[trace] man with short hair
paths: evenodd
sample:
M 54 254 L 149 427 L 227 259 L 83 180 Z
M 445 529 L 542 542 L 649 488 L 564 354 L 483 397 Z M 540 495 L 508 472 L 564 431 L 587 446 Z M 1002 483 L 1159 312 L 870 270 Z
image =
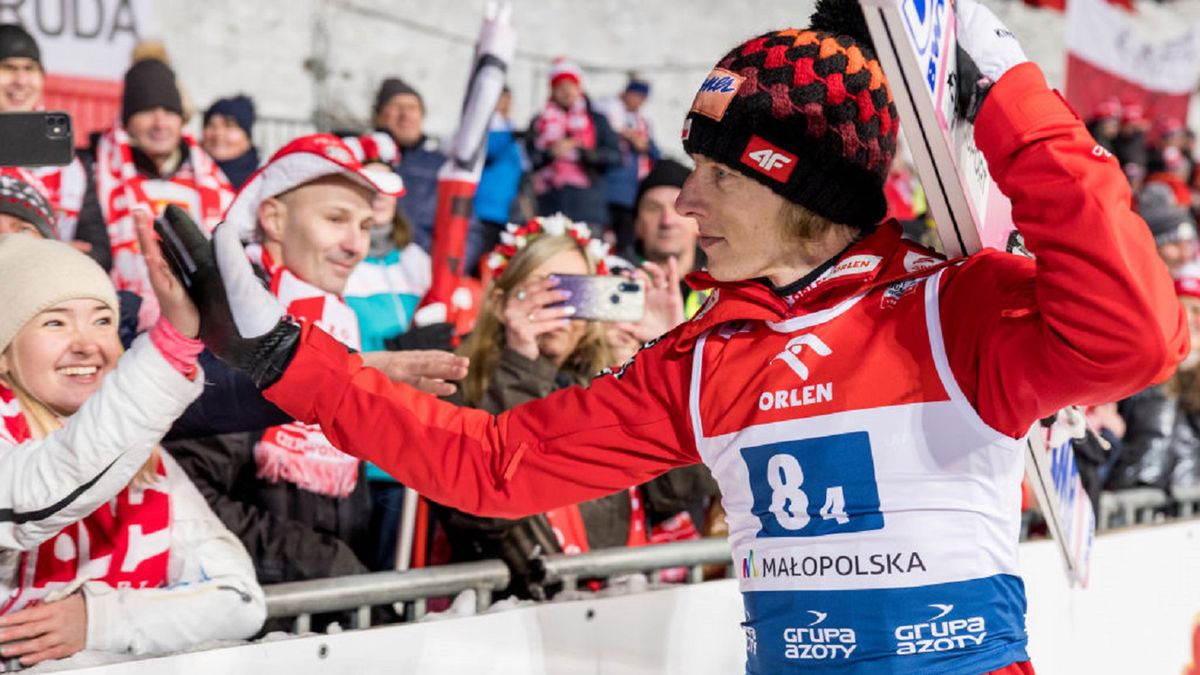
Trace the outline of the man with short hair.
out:
M 323 331 L 289 322 L 278 307 L 252 325 L 229 317 L 270 301 L 247 283 L 232 232 L 218 228 L 211 247 L 191 228 L 179 228 L 197 265 L 190 287 L 207 320 L 206 344 L 247 372 L 284 409 L 323 428 L 345 450 L 368 459 L 434 501 L 482 515 L 514 517 L 610 493 L 675 467 L 705 462 L 720 486 L 745 611 L 747 672 L 1031 674 L 1018 552 L 1025 437 L 1034 423 L 1067 405 L 1113 401 L 1168 377 L 1189 349 L 1187 322 L 1145 224 L 1132 212 L 1126 179 L 998 19 L 975 0 L 956 1 L 959 43 L 983 76 L 970 81 L 975 139 L 1035 260 L 990 249 L 952 262 L 902 238 L 900 226 L 886 217 L 884 183 L 899 132 L 896 107 L 857 0 L 819 0 L 809 28 L 775 30 L 750 39 L 723 55 L 698 90 L 683 125 L 684 147 L 697 163 L 675 203 L 681 214 L 697 219 L 708 271 L 691 275 L 693 284 L 714 292 L 691 320 L 646 346 L 619 371 L 492 416 L 389 385 Z M 522 290 L 540 303 L 565 300 L 554 278 Z M 829 659 L 806 660 L 819 649 Z
M 367 572 L 377 533 L 370 531 L 370 501 L 362 462 L 335 449 L 316 426 L 290 421 L 254 434 L 175 446 L 171 449 L 226 525 L 241 539 L 254 559 L 261 583 L 275 583 Z M 357 317 L 341 296 L 351 273 L 367 254 L 374 217 L 373 201 L 377 193 L 397 197 L 403 194 L 402 180 L 392 172 L 367 171 L 340 138 L 316 133 L 290 141 L 244 186 L 228 210 L 224 226 L 236 229 L 242 240 L 250 242 L 245 251 L 266 278 L 271 293 L 295 315 L 317 323 L 351 349 L 361 348 Z M 465 376 L 465 359 L 444 353 L 433 365 L 450 362 L 452 375 Z M 376 352 L 367 358 L 385 368 L 390 354 Z
M 90 176 L 85 163 L 77 155 L 67 166 L 26 167 L 28 181 L 45 196 L 55 212 L 57 238 L 87 253 L 107 270 L 111 267 L 111 256 L 108 245 L 108 239 L 94 194 L 89 193 Z M 40 49 L 36 41 L 22 26 L 15 24 L 0 24 L 0 112 L 30 112 L 43 109 L 45 74 L 42 66 Z M 77 227 L 78 221 L 84 221 L 84 227 Z

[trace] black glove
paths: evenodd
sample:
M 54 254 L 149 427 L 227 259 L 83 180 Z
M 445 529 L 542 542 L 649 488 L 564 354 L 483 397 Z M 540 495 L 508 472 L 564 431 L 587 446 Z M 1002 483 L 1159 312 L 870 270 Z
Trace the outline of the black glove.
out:
M 385 341 L 384 346 L 389 351 L 428 350 L 454 351 L 454 325 L 449 323 L 435 323 L 427 326 L 415 327 L 391 339 Z
M 196 304 L 201 316 L 200 337 L 211 351 L 229 364 L 247 374 L 257 387 L 264 389 L 278 381 L 293 357 L 299 341 L 300 327 L 285 317 L 283 308 L 255 274 L 233 227 L 222 224 L 215 230 L 211 243 L 185 211 L 172 205 L 155 224 L 164 255 Z

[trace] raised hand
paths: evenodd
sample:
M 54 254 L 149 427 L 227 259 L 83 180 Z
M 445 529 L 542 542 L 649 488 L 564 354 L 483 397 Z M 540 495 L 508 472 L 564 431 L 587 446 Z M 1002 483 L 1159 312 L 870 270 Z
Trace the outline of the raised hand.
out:
M 634 272 L 634 277 L 643 282 L 646 288 L 645 311 L 642 320 L 636 323 L 618 323 L 617 327 L 631 335 L 641 344 L 662 335 L 679 325 L 685 320 L 684 301 L 681 289 L 678 262 L 672 257 L 667 260 L 666 268 L 653 262 L 645 262 L 642 269 Z
M 248 375 L 259 388 L 266 388 L 280 378 L 294 354 L 299 338 L 299 326 L 284 319 L 284 309 L 255 275 L 234 228 L 225 224 L 218 226 L 210 242 L 184 210 L 169 205 L 164 215 L 155 225 L 165 257 L 176 276 L 181 280 L 200 312 L 200 337 L 213 353 Z
M 149 280 L 160 305 L 162 316 L 171 323 L 181 335 L 191 338 L 198 337 L 200 329 L 200 318 L 198 309 L 188 295 L 181 282 L 172 272 L 164 256 L 153 228 L 153 218 L 150 212 L 142 209 L 135 209 L 132 214 L 140 247 L 148 269 Z

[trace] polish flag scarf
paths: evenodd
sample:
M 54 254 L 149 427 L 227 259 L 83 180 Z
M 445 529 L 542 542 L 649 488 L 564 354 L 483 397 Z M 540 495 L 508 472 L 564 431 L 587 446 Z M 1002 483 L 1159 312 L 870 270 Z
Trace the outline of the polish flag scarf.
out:
M 165 487 L 165 469 L 161 461 L 157 468 L 157 480 L 148 485 L 128 485 L 107 503 L 82 520 L 68 526 L 33 549 L 20 552 L 14 579 L 0 582 L 0 615 L 59 599 L 74 592 L 87 581 L 99 581 L 115 588 L 157 588 L 166 586 L 172 521 L 170 496 Z M 0 453 L 33 439 L 31 431 L 19 401 L 11 390 L 0 385 Z
M 149 282 L 146 266 L 138 245 L 135 226 L 131 214 L 134 208 L 145 207 L 157 217 L 162 214 L 167 205 L 174 204 L 186 210 L 206 233 L 210 233 L 221 220 L 234 195 L 233 189 L 218 167 L 188 134 L 182 136 L 188 150 L 188 156 L 170 178 L 153 178 L 142 175 L 135 165 L 129 136 L 118 123 L 101 138 L 98 146 L 95 169 L 95 178 L 99 203 L 105 218 L 112 251 L 112 279 L 116 289 L 136 292 L 143 300 L 143 311 L 138 323 L 149 326 L 158 315 L 158 305 Z
M 555 159 L 538 171 L 534 177 L 535 191 L 540 194 L 566 186 L 588 188 L 591 182 L 583 165 L 579 149 L 594 149 L 596 145 L 596 130 L 585 97 L 581 97 L 568 111 L 550 99 L 534 122 L 535 146 L 538 150 L 548 151 L 557 140 L 570 139 L 576 141 L 577 149 L 565 157 Z
M 339 450 L 330 443 L 317 425 L 291 422 L 267 429 L 255 449 L 256 477 L 271 483 L 290 482 L 310 492 L 339 498 L 348 496 L 356 487 L 360 460 Z M 361 342 L 357 318 L 353 311 L 340 297 L 323 291 L 303 281 L 283 266 L 274 262 L 264 248 L 258 245 L 249 245 L 246 253 L 269 274 L 269 288 L 286 309 L 286 313 L 313 323 L 349 347 L 359 350 Z

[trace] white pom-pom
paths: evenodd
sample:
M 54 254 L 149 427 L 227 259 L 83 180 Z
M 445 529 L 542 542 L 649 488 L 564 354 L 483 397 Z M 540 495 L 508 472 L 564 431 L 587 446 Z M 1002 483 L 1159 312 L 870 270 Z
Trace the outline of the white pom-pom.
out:
M 548 234 L 554 236 L 560 236 L 565 234 L 567 225 L 570 221 L 560 213 L 551 216 L 539 219 L 543 229 Z

